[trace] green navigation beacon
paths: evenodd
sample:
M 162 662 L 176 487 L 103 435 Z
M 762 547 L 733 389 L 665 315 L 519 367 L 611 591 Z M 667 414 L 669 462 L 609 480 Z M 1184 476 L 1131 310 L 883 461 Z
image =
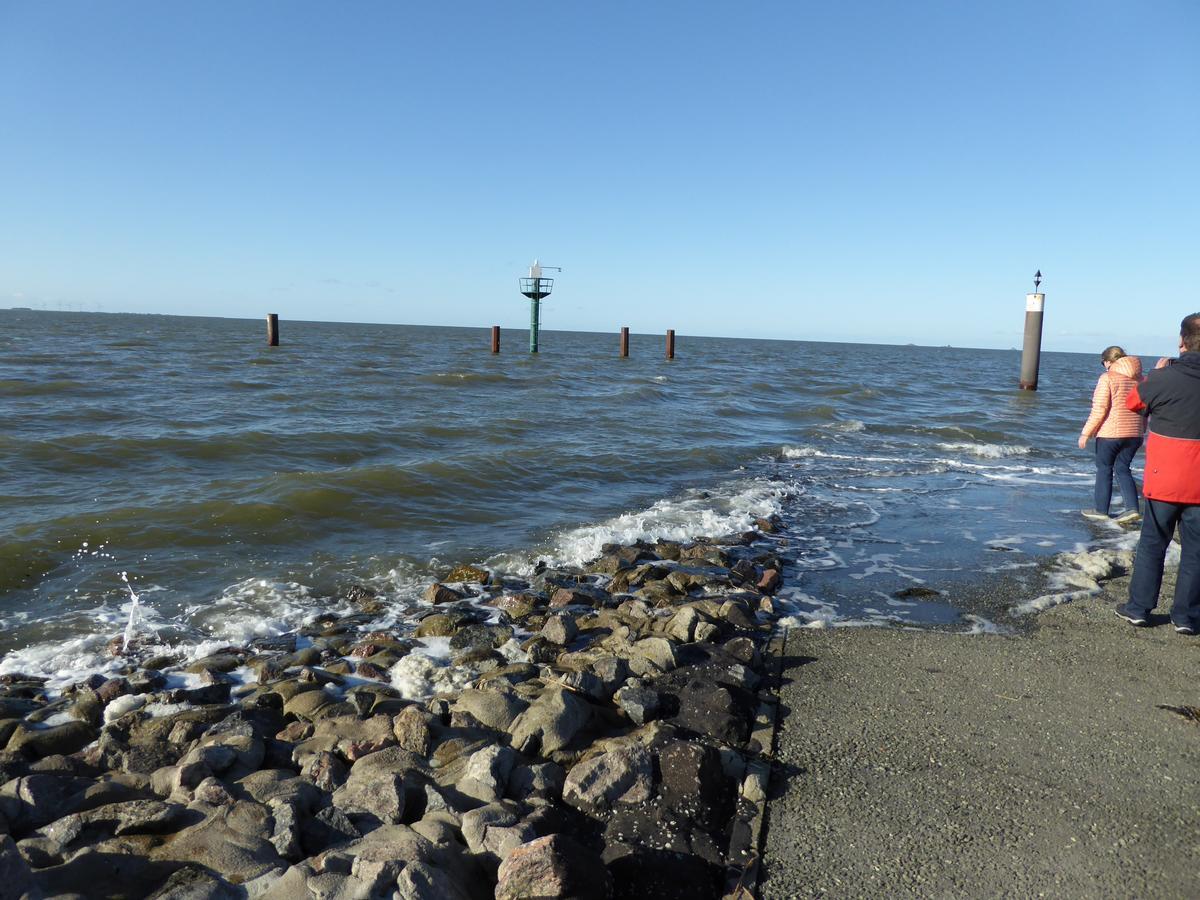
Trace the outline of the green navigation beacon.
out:
M 531 312 L 529 342 L 530 353 L 537 353 L 539 348 L 540 308 L 540 303 L 542 299 L 549 296 L 553 287 L 554 278 L 544 277 L 542 273 L 544 269 L 552 269 L 556 271 L 561 271 L 561 267 L 547 266 L 542 267 L 536 259 L 529 269 L 529 276 L 520 279 L 520 292 L 531 300 Z

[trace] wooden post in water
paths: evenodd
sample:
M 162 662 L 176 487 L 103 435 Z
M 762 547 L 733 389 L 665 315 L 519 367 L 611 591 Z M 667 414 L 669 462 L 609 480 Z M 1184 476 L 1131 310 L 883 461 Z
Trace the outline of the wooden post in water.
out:
M 278 314 L 271 313 L 267 315 L 267 338 L 269 346 L 279 346 L 279 337 Z
M 627 358 L 629 355 L 629 327 L 625 326 L 621 328 L 620 337 L 620 358 Z
M 497 355 L 500 351 L 500 326 L 494 325 L 491 330 L 491 352 Z
M 669 360 L 673 360 L 675 355 L 675 333 L 674 329 L 668 329 L 666 333 L 666 358 Z

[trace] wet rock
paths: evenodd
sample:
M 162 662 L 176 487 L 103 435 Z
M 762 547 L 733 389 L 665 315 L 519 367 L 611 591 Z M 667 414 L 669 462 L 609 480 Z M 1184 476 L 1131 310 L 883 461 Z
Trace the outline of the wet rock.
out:
M 661 637 L 649 637 L 635 642 L 630 649 L 633 654 L 648 661 L 660 671 L 665 672 L 673 670 L 678 664 L 674 642 Z
M 490 579 L 489 572 L 478 567 L 467 565 L 460 565 L 453 568 L 444 580 L 453 583 L 464 583 L 486 585 Z
M 702 619 L 693 607 L 683 607 L 672 616 L 666 628 L 666 633 L 671 637 L 683 643 L 688 643 L 694 641 L 697 626 L 702 624 Z
M 537 594 L 526 592 L 504 595 L 489 602 L 489 605 L 501 610 L 513 620 L 522 621 L 536 612 L 539 607 L 546 603 L 546 598 Z
M 397 880 L 395 897 L 399 900 L 471 900 L 472 896 L 468 888 L 451 873 L 437 867 L 418 862 L 413 862 L 406 865 Z
M 608 900 L 612 895 L 612 879 L 599 855 L 567 836 L 557 834 L 533 840 L 513 849 L 499 868 L 495 900 L 524 900 L 536 897 L 570 897 L 579 900 Z
M 486 804 L 500 800 L 504 795 L 510 775 L 518 759 L 517 754 L 508 746 L 493 745 L 474 752 L 467 760 L 464 774 L 456 783 L 457 789 L 463 794 Z
M 420 756 L 428 756 L 432 738 L 430 725 L 432 717 L 426 712 L 415 706 L 410 706 L 401 711 L 392 720 L 393 734 L 399 746 L 404 749 Z
M 587 812 L 602 812 L 621 804 L 643 803 L 653 795 L 653 761 L 650 754 L 644 747 L 633 745 L 597 755 L 579 762 L 568 771 L 563 790 L 564 801 Z
M 456 631 L 449 641 L 450 648 L 454 650 L 491 650 L 502 645 L 512 638 L 513 634 L 512 628 L 508 626 L 491 626 L 479 624 L 474 624 L 463 627 Z
M 519 805 L 510 800 L 489 804 L 463 814 L 462 833 L 468 848 L 474 853 L 493 865 L 499 864 L 512 850 L 536 837 L 531 826 L 521 821 Z
M 357 773 L 353 771 L 345 784 L 333 793 L 332 803 L 345 813 L 366 813 L 374 816 L 384 823 L 398 824 L 403 816 L 405 801 L 405 788 L 403 775 L 376 771 Z
M 417 637 L 448 637 L 454 635 L 456 628 L 455 620 L 450 616 L 441 614 L 437 614 L 423 617 L 415 632 Z
M 66 755 L 78 751 L 94 740 L 96 736 L 95 728 L 83 721 L 72 721 L 44 729 L 32 729 L 21 723 L 14 729 L 6 747 L 8 751 L 20 753 L 29 758 L 36 759 L 58 754 Z
M 350 602 L 363 607 L 375 607 L 379 594 L 377 590 L 366 585 L 360 584 L 352 584 L 342 591 L 343 598 Z
M 591 717 L 591 709 L 588 702 L 562 686 L 547 686 L 544 693 L 516 718 L 511 727 L 512 745 L 526 755 L 539 755 L 546 756 L 566 746 L 580 729 L 587 725 Z
M 269 812 L 258 804 L 245 801 L 215 810 L 206 820 L 179 832 L 150 854 L 153 859 L 195 863 L 213 871 L 230 881 L 238 883 L 252 879 L 284 864 L 275 849 L 265 838 L 273 831 Z
M 606 689 L 602 680 L 592 672 L 585 670 L 570 670 L 561 674 L 557 679 L 558 683 L 563 685 L 578 693 L 583 694 L 596 701 L 607 701 L 611 695 Z
M 927 598 L 940 596 L 940 592 L 932 589 L 920 586 L 910 586 L 893 592 L 892 597 L 903 599 L 914 598 Z
M 224 673 L 228 673 L 241 666 L 243 661 L 242 653 L 238 652 L 224 652 L 210 655 L 197 660 L 188 665 L 183 671 L 190 673 L 199 674 L 207 670 Z
M 185 866 L 172 874 L 147 900 L 240 900 L 243 894 L 228 883 L 197 866 Z
M 509 691 L 468 689 L 462 692 L 454 703 L 451 709 L 467 712 L 478 722 L 486 727 L 499 731 L 507 732 L 514 720 L 530 705 Z
M 648 582 L 636 591 L 634 596 L 652 606 L 668 606 L 672 604 L 675 598 L 680 597 L 681 593 L 668 581 L 664 580 Z
M 754 669 L 761 667 L 761 656 L 756 644 L 751 638 L 744 636 L 739 636 L 726 641 L 722 646 L 723 650 L 737 661 Z
M 513 685 L 520 684 L 538 676 L 539 670 L 537 666 L 529 663 L 516 663 L 500 667 L 482 675 L 477 682 L 480 686 L 489 689 L 493 685 L 503 682 Z
M 339 703 L 338 698 L 325 690 L 309 690 L 298 694 L 290 699 L 285 701 L 283 709 L 286 714 L 311 721 L 315 721 L 323 708 Z
M 532 664 L 546 664 L 555 662 L 563 649 L 561 645 L 554 644 L 539 633 L 526 641 L 521 645 Z
M 572 642 L 575 638 L 578 632 L 574 618 L 568 615 L 559 614 L 548 617 L 541 631 L 542 636 L 552 643 L 557 645 L 564 646 Z
M 19 835 L 47 824 L 57 818 L 78 810 L 77 802 L 93 783 L 91 779 L 83 777 L 43 774 L 31 774 L 14 779 L 0 787 L 0 813 L 7 821 L 12 833 Z
M 326 750 L 312 754 L 302 766 L 300 776 L 313 784 L 321 790 L 328 792 L 334 791 L 344 783 L 348 777 L 349 771 L 345 763 L 336 755 Z
M 302 820 L 300 831 L 300 842 L 305 855 L 311 855 L 361 837 L 362 833 L 346 814 L 336 806 L 330 806 Z
M 554 800 L 561 798 L 566 776 L 565 770 L 558 763 L 549 762 L 515 767 L 509 777 L 509 795 L 527 801 L 531 799 Z
M 43 704 L 32 700 L 16 697 L 0 697 L 0 719 L 20 719 L 41 708 Z
M 661 779 L 659 790 L 663 803 L 679 815 L 711 828 L 721 827 L 732 816 L 735 801 L 733 781 L 725 774 L 719 753 L 711 747 L 693 742 L 676 741 L 664 748 L 659 756 Z
M 655 849 L 611 842 L 606 848 L 602 857 L 613 880 L 613 900 L 642 900 L 651 896 L 657 900 L 715 900 L 722 896 L 724 868 L 697 856 L 666 849 Z
M 727 744 L 739 744 L 748 739 L 755 703 L 754 695 L 741 689 L 706 681 L 692 679 L 674 686 L 674 693 L 678 700 L 678 712 L 669 720 L 676 726 L 687 729 L 697 734 L 709 736 Z
M 464 595 L 450 588 L 443 584 L 436 582 L 428 587 L 423 595 L 423 599 L 427 602 L 435 605 L 454 602 L 463 599 Z
M 5 834 L 0 834 L 0 883 L 3 887 L 3 893 L 7 896 L 18 898 L 32 892 L 34 887 L 32 874 L 28 865 L 18 850 L 12 838 Z
M 625 660 L 615 656 L 607 656 L 595 659 L 590 666 L 592 672 L 601 680 L 604 690 L 610 695 L 629 678 L 630 672 L 628 664 Z
M 775 593 L 778 589 L 781 583 L 781 577 L 779 572 L 774 569 L 766 569 L 763 573 L 757 584 L 757 588 L 764 593 L 769 594 Z
M 658 692 L 646 686 L 634 684 L 623 687 L 613 696 L 615 702 L 636 725 L 643 725 L 652 720 L 659 709 L 661 700 Z

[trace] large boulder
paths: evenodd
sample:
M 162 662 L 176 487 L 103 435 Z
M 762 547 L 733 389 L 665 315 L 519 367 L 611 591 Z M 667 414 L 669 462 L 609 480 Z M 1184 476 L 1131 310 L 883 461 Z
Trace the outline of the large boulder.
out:
M 650 799 L 653 794 L 653 760 L 650 753 L 640 745 L 634 744 L 597 755 L 579 762 L 568 772 L 563 789 L 563 800 L 587 812 L 600 812 L 611 809 L 618 804 L 636 804 Z
M 591 706 L 585 699 L 561 685 L 549 685 L 539 697 L 513 722 L 511 730 L 512 745 L 526 755 L 539 755 L 546 756 L 565 747 L 578 732 L 588 724 L 591 718 Z
M 578 900 L 608 900 L 612 895 L 612 880 L 600 856 L 565 835 L 555 834 L 536 839 L 513 849 L 499 868 L 499 879 L 495 894 L 496 900 L 524 900 L 541 897 L 569 897 Z
M 229 806 L 217 808 L 204 820 L 177 833 L 150 854 L 152 859 L 162 861 L 167 860 L 197 864 L 213 871 L 232 883 L 241 883 L 257 877 L 273 869 L 285 867 L 284 862 L 268 839 L 272 832 L 273 825 L 269 811 L 261 805 L 246 800 Z

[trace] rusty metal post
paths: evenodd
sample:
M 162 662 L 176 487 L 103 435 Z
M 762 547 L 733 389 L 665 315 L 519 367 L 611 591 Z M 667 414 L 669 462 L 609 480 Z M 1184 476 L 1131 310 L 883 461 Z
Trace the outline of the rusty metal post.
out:
M 279 337 L 278 314 L 272 313 L 267 315 L 267 337 L 269 346 L 279 346 Z
M 497 355 L 500 351 L 500 326 L 494 325 L 491 329 L 491 352 Z
M 620 337 L 620 358 L 627 358 L 629 355 L 629 328 L 626 326 L 621 328 Z
M 674 359 L 675 353 L 675 333 L 674 329 L 668 329 L 666 333 L 666 358 L 670 360 Z

